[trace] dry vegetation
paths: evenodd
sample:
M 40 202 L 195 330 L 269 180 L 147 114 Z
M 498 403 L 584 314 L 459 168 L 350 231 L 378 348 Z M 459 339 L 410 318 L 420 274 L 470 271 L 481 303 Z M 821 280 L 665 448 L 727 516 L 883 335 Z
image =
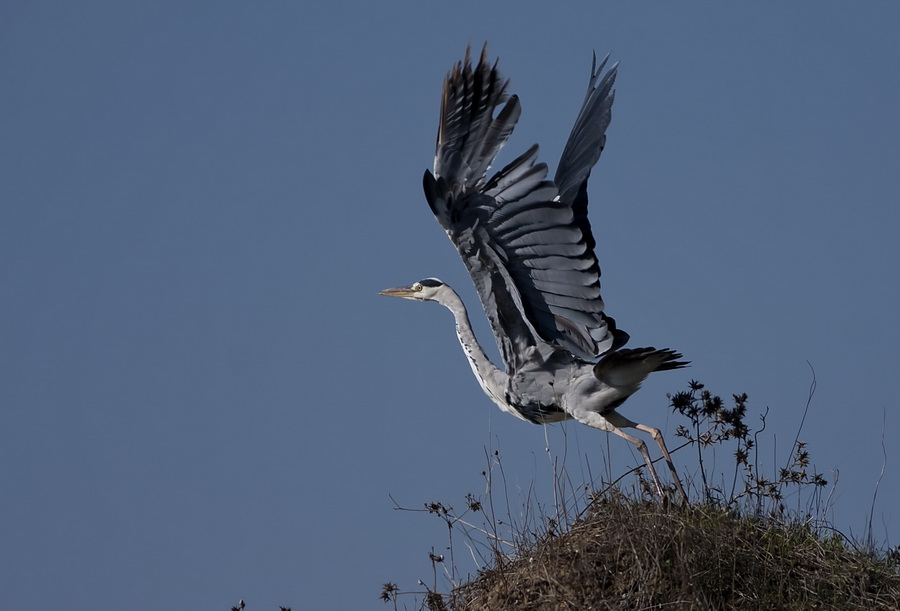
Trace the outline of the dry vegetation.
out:
M 822 539 L 808 527 L 737 516 L 721 508 L 709 506 L 676 508 L 657 503 L 636 502 L 617 495 L 596 503 L 589 515 L 561 536 L 540 539 L 516 559 L 496 565 L 440 602 L 433 596 L 428 602 L 431 609 L 448 608 L 472 611 L 514 609 L 900 609 L 900 577 L 886 561 L 870 554 L 850 549 L 840 537 Z
M 428 503 L 423 510 L 444 520 L 449 534 L 448 555 L 431 553 L 433 587 L 420 581 L 423 591 L 403 592 L 393 583 L 385 584 L 381 599 L 399 609 L 487 611 L 546 609 L 900 609 L 900 553 L 876 551 L 871 539 L 859 546 L 831 528 L 811 510 L 819 506 L 826 481 L 812 469 L 804 443 L 795 441 L 789 464 L 771 478 L 761 477 L 755 464 L 757 433 L 746 426 L 747 396 L 735 394 L 731 408 L 694 381 L 689 390 L 670 397 L 673 408 L 690 422 L 677 433 L 697 449 L 700 465 L 698 479 L 692 488 L 699 500 L 687 507 L 651 498 L 645 486 L 626 493 L 613 485 L 584 498 L 584 503 L 559 504 L 530 524 L 515 524 L 508 518 L 500 521 L 494 513 L 492 480 L 488 469 L 488 498 L 467 497 L 465 511 L 458 513 L 442 503 Z M 704 454 L 716 448 L 727 447 L 734 457 L 734 473 L 725 478 L 730 485 L 712 485 L 713 475 L 706 470 Z M 458 577 L 453 553 L 463 540 L 467 553 L 480 555 L 486 568 L 464 584 Z M 802 515 L 786 511 L 782 496 L 787 492 L 806 493 L 811 504 Z M 513 529 L 502 536 L 498 525 Z M 449 584 L 448 592 L 440 592 L 440 583 Z

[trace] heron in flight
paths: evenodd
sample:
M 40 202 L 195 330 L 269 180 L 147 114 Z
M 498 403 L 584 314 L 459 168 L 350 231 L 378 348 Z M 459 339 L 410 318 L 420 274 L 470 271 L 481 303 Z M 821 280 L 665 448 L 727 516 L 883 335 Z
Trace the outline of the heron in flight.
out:
M 454 65 L 444 83 L 433 173 L 425 170 L 424 193 L 433 213 L 457 249 L 472 278 L 496 340 L 506 370 L 493 364 L 475 338 L 464 302 L 450 286 L 435 278 L 420 280 L 407 287 L 384 289 L 382 295 L 439 303 L 453 312 L 458 340 L 483 391 L 502 410 L 532 423 L 543 424 L 571 419 L 621 437 L 634 445 L 643 457 L 658 494 L 665 496 L 645 442 L 623 430 L 632 428 L 650 435 L 661 449 L 682 499 L 688 501 L 659 429 L 630 420 L 616 411 L 652 372 L 686 367 L 681 354 L 669 349 L 623 348 L 629 336 L 605 312 L 600 293 L 600 269 L 594 251 L 595 244 L 587 214 L 587 180 L 603 149 L 613 102 L 617 63 L 604 73 L 608 56 L 598 66 L 595 55 L 587 93 L 552 180 L 546 164 L 537 162 L 537 144 L 488 179 L 488 170 L 518 121 L 522 109 L 518 97 L 507 93 L 508 81 L 486 60 L 486 47 L 475 66 L 467 49 L 465 60 Z

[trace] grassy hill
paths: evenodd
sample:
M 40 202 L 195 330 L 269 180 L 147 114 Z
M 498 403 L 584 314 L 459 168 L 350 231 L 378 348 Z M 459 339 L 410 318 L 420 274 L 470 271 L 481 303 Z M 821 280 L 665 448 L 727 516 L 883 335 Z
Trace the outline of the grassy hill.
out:
M 446 597 L 427 599 L 429 609 L 490 610 L 513 609 L 841 609 L 900 609 L 900 579 L 896 564 L 871 552 L 855 550 L 839 536 L 823 538 L 804 525 L 737 515 L 717 506 L 672 507 L 661 503 L 636 502 L 618 494 L 595 503 L 589 515 L 559 536 L 546 534 L 512 559 L 503 559 Z

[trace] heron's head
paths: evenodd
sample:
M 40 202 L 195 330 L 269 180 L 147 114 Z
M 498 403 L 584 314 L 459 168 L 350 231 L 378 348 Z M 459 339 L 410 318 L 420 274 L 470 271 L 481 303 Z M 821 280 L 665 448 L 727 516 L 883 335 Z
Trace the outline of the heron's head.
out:
M 378 293 L 382 295 L 422 301 L 440 301 L 440 297 L 450 287 L 438 279 L 434 278 L 427 278 L 414 283 L 407 287 L 401 287 L 385 289 Z

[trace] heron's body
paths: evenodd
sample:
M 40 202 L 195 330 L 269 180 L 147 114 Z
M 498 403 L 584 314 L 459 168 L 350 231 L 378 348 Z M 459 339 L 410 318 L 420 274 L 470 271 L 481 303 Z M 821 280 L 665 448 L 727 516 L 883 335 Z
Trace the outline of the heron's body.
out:
M 553 179 L 547 180 L 547 165 L 538 162 L 536 145 L 487 180 L 487 170 L 512 131 L 521 111 L 517 97 L 506 95 L 507 80 L 501 78 L 495 66 L 487 66 L 484 51 L 476 67 L 468 57 L 451 71 L 445 82 L 433 175 L 427 171 L 423 183 L 429 205 L 466 264 L 493 329 L 505 368 L 495 366 L 475 339 L 464 303 L 451 287 L 432 277 L 409 286 L 381 291 L 386 295 L 441 303 L 454 314 L 458 339 L 484 392 L 501 409 L 527 421 L 540 424 L 571 419 L 616 434 L 635 444 L 643 455 L 658 490 L 663 493 L 644 442 L 621 430 L 630 427 L 652 434 L 667 459 L 680 492 L 684 495 L 659 430 L 631 421 L 616 411 L 651 372 L 685 367 L 680 354 L 667 349 L 622 347 L 629 338 L 604 311 L 599 282 L 600 270 L 593 248 L 595 244 L 587 216 L 587 179 L 605 144 L 605 132 L 610 120 L 616 65 L 600 77 L 607 60 L 593 67 L 588 92 Z
M 444 305 L 455 315 L 458 338 L 475 376 L 485 393 L 502 410 L 529 422 L 541 424 L 577 418 L 577 414 L 595 413 L 606 417 L 637 390 L 649 371 L 636 360 L 636 367 L 620 369 L 616 380 L 603 381 L 596 374 L 598 364 L 587 362 L 562 349 L 545 342 L 538 342 L 520 355 L 522 364 L 518 368 L 502 371 L 492 363 L 474 336 L 464 303 L 452 288 L 436 279 L 429 279 L 419 283 L 433 283 L 436 294 L 433 300 Z M 678 359 L 679 355 L 663 351 L 665 356 Z M 641 352 L 661 352 L 652 349 L 637 349 Z M 631 354 L 637 351 L 620 351 L 614 354 Z

